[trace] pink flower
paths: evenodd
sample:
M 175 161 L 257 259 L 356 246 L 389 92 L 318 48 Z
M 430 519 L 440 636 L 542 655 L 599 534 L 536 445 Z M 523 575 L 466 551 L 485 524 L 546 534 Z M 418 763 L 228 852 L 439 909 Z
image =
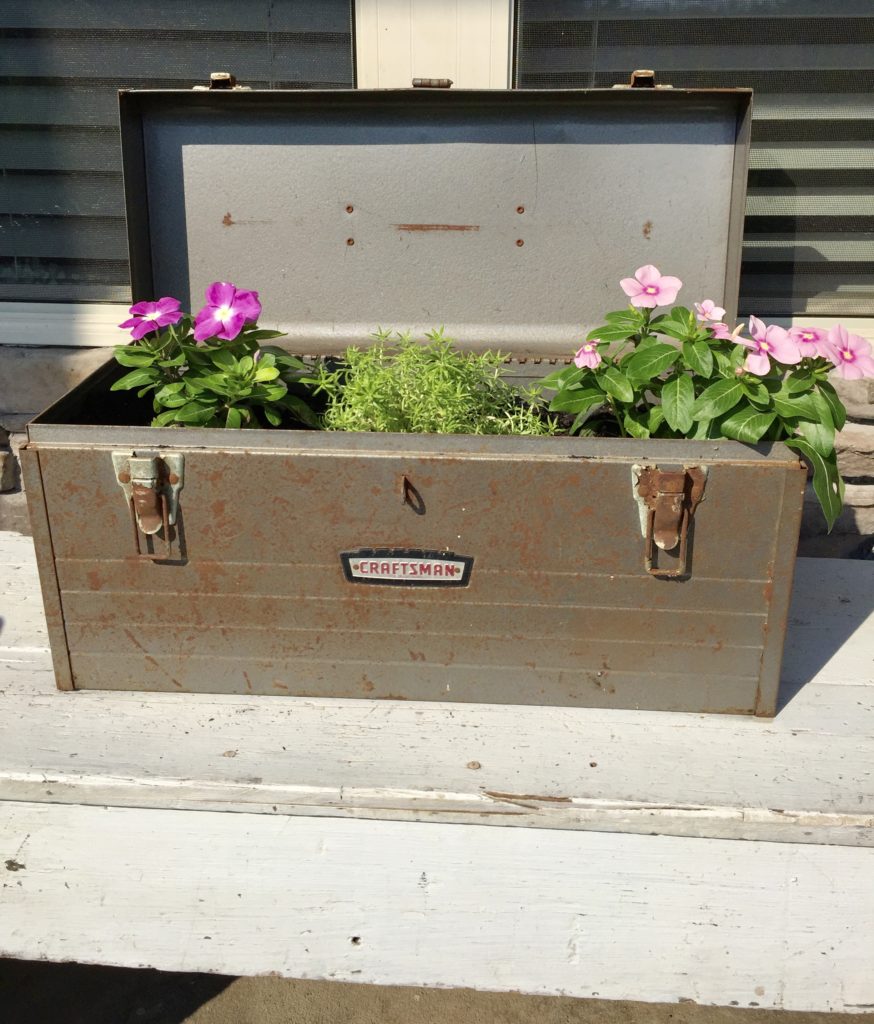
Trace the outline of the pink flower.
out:
M 635 277 L 622 279 L 620 285 L 625 293 L 630 297 L 631 305 L 641 308 L 653 308 L 672 304 L 676 299 L 678 292 L 683 284 L 677 277 L 662 276 L 656 267 L 648 264 L 637 269 Z
M 789 365 L 797 364 L 802 358 L 797 345 L 789 336 L 786 330 L 776 325 L 767 325 L 752 315 L 749 322 L 749 330 L 753 340 L 737 337 L 739 343 L 752 350 L 745 360 L 744 367 L 747 371 L 762 376 L 770 371 L 770 359 Z
M 131 318 L 118 325 L 122 329 L 130 329 L 133 340 L 140 340 L 148 333 L 165 326 L 178 323 L 182 316 L 180 300 L 170 297 L 164 297 L 156 301 L 142 301 L 135 304 L 130 307 Z
M 874 359 L 871 354 L 871 346 L 868 341 L 857 335 L 849 334 L 843 325 L 836 325 L 829 331 L 824 353 L 835 365 L 837 374 L 845 379 L 857 379 L 874 375 Z
M 602 358 L 597 349 L 598 340 L 594 340 L 585 342 L 578 350 L 575 355 L 573 360 L 576 366 L 580 368 L 586 367 L 593 369 L 597 368 L 602 362 Z
M 790 338 L 797 344 L 803 358 L 814 358 L 821 355 L 829 357 L 829 350 L 826 344 L 826 331 L 817 328 L 803 327 L 791 327 L 788 332 Z
M 731 331 L 726 323 L 721 322 L 708 324 L 709 329 L 713 332 L 714 338 L 720 340 L 737 340 L 737 336 L 743 329 L 743 325 L 739 324 Z
M 239 290 L 232 284 L 224 282 L 215 282 L 206 289 L 206 305 L 196 314 L 193 334 L 196 341 L 202 341 L 214 337 L 230 341 L 237 337 L 245 324 L 256 322 L 262 311 L 257 292 Z
M 693 303 L 697 312 L 696 317 L 698 321 L 703 323 L 709 321 L 720 321 L 725 315 L 726 311 L 724 308 L 716 306 L 712 300 L 706 299 L 699 303 Z

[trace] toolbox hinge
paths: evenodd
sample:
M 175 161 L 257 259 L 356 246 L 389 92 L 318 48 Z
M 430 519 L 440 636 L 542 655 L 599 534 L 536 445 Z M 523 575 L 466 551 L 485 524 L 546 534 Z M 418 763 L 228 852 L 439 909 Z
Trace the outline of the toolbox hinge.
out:
M 655 70 L 650 69 L 637 69 L 632 72 L 628 83 L 619 83 L 612 86 L 613 89 L 672 89 L 673 85 L 657 83 Z
M 681 470 L 662 470 L 657 467 L 636 465 L 631 468 L 635 497 L 640 507 L 642 532 L 645 541 L 644 562 L 648 574 L 663 577 L 678 577 L 687 575 L 687 553 L 689 532 L 695 510 L 703 499 L 708 470 L 700 466 L 686 467 Z M 656 549 L 670 553 L 678 548 L 677 565 L 672 568 L 660 568 L 656 563 Z
M 138 557 L 154 560 L 167 560 L 171 558 L 171 527 L 176 524 L 178 512 L 178 498 L 184 482 L 184 456 L 180 454 L 149 455 L 133 453 L 112 452 L 112 460 L 116 478 L 127 500 L 134 536 L 135 553 Z M 145 552 L 140 536 L 153 537 L 159 533 L 163 533 L 163 553 L 159 554 L 154 549 L 154 544 L 147 540 Z
M 210 82 L 206 85 L 196 85 L 192 87 L 193 91 L 212 91 L 223 90 L 248 91 L 252 88 L 249 86 L 238 85 L 235 76 L 229 72 L 210 72 Z

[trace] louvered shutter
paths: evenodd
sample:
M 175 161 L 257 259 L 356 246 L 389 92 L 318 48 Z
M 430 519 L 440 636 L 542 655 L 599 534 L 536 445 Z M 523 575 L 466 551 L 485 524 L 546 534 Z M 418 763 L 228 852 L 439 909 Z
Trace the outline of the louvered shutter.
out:
M 61 301 L 126 301 L 129 297 L 126 236 L 117 121 L 117 89 L 180 87 L 204 83 L 212 70 L 232 70 L 241 82 L 260 88 L 354 87 L 352 0 L 10 0 L 0 0 L 0 300 Z
M 690 87 L 745 86 L 755 89 L 753 135 L 741 287 L 741 310 L 769 315 L 871 316 L 874 311 L 874 2 L 868 0 L 517 0 L 514 83 L 521 88 L 608 86 L 626 79 L 631 68 L 655 68 L 661 82 Z

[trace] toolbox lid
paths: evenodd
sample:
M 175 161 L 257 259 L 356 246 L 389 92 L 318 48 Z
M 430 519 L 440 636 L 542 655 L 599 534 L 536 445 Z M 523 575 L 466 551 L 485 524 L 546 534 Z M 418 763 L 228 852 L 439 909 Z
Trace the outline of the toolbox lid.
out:
M 208 283 L 220 279 L 260 291 L 265 324 L 288 331 L 287 347 L 309 354 L 341 351 L 347 344 L 367 344 L 377 326 L 413 331 L 416 336 L 441 325 L 461 345 L 527 356 L 567 356 L 604 312 L 626 305 L 618 281 L 645 263 L 684 280 L 681 303 L 711 298 L 734 315 L 737 303 L 752 92 L 747 90 L 688 90 L 659 88 L 526 91 L 389 90 L 385 91 L 145 90 L 119 94 L 133 300 L 171 295 L 197 311 Z

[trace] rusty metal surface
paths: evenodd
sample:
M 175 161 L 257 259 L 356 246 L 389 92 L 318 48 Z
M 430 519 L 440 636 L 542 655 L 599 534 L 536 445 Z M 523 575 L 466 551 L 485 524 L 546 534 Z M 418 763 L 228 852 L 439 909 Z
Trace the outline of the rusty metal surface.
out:
M 680 277 L 690 298 L 712 297 L 733 316 L 736 309 L 748 147 L 749 90 L 626 89 L 622 90 L 500 90 L 258 91 L 134 91 L 121 94 L 121 123 L 134 299 L 174 294 L 190 309 L 218 271 L 240 283 L 255 281 L 294 351 L 321 353 L 368 342 L 377 323 L 421 334 L 439 324 L 470 347 L 490 347 L 520 355 L 564 355 L 596 323 L 608 295 L 622 299 L 617 282 L 637 266 L 652 263 Z M 682 217 L 677 214 L 676 196 L 683 196 Z
M 178 446 L 185 458 L 185 479 L 168 562 L 141 561 L 133 556 L 128 506 L 112 465 L 113 447 L 40 445 L 40 459 L 71 665 L 77 688 L 117 688 L 580 705 L 767 714 L 783 628 L 771 610 L 784 616 L 803 476 L 794 457 L 779 446 L 769 453 L 703 443 L 535 439 L 510 456 L 506 439 L 298 435 L 280 432 L 288 448 L 247 452 Z M 687 579 L 649 576 L 629 466 L 636 460 L 671 471 L 693 462 L 709 471 L 689 542 Z M 467 586 L 446 587 L 360 586 L 345 575 L 342 553 L 379 549 L 453 553 L 474 558 Z M 774 514 L 786 497 L 790 505 L 782 518 Z

